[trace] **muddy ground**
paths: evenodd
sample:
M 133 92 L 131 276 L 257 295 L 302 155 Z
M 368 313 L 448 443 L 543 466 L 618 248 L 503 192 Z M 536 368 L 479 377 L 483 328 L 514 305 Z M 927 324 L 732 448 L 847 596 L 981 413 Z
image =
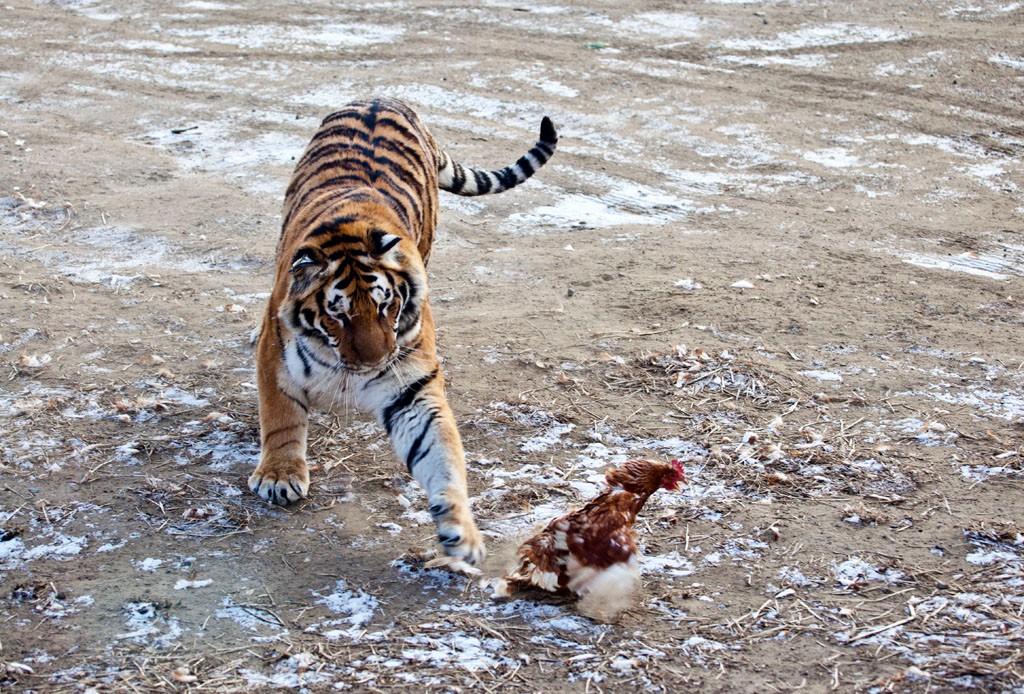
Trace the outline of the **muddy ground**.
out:
M 1018 691 L 1024 684 L 1024 488 L 1024 238 L 1024 114 L 1024 7 L 1009 0 L 894 2 L 578 2 L 555 6 L 524 0 L 464 4 L 403 0 L 347 8 L 331 3 L 6 1 L 0 11 L 0 682 L 11 689 L 45 691 L 236 690 L 263 687 L 544 691 L 698 690 L 703 691 Z M 434 540 L 424 497 L 392 455 L 379 429 L 362 415 L 318 418 L 311 433 L 312 496 L 294 509 L 269 508 L 244 487 L 259 450 L 253 365 L 247 339 L 264 306 L 289 170 L 322 117 L 337 106 L 373 94 L 407 99 L 458 159 L 480 166 L 504 166 L 532 144 L 541 115 L 551 115 L 563 136 L 555 159 L 528 184 L 500 196 L 464 200 L 443 194 L 442 227 L 431 262 L 432 297 L 450 396 L 467 445 L 474 508 L 491 550 L 490 573 L 499 572 L 519 536 L 593 494 L 603 469 L 636 454 L 684 460 L 691 483 L 682 493 L 654 496 L 641 519 L 645 584 L 637 603 L 611 625 L 587 619 L 572 602 L 540 596 L 493 603 L 466 579 L 421 566 Z

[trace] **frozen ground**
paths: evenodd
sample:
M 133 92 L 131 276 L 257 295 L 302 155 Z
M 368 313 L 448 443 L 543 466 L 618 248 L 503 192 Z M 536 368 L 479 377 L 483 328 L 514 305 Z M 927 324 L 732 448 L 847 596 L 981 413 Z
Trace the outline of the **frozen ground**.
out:
M 1016 691 L 1024 685 L 1024 353 L 1020 338 L 1024 314 L 1024 116 L 1024 4 L 1004 1 L 905 3 L 723 0 L 685 3 L 383 2 L 352 10 L 334 3 L 132 2 L 15 0 L 0 7 L 0 556 L 0 686 L 39 691 L 268 688 L 679 691 Z M 381 432 L 360 416 L 317 419 L 311 435 L 312 498 L 293 509 L 268 508 L 244 488 L 258 451 L 252 360 L 246 342 L 269 290 L 282 195 L 295 160 L 323 115 L 349 100 L 377 93 L 410 101 L 457 158 L 483 167 L 507 164 L 533 141 L 541 115 L 551 115 L 563 136 L 555 159 L 526 186 L 496 198 L 442 199 L 442 230 L 431 264 L 432 295 L 453 405 L 467 444 L 474 507 L 492 553 L 488 573 L 500 572 L 520 536 L 596 492 L 603 469 L 636 454 L 682 458 L 692 483 L 680 494 L 654 496 L 641 521 L 646 586 L 637 604 L 612 625 L 593 622 L 560 598 L 492 602 L 463 578 L 422 567 L 433 537 L 424 497 L 394 459 Z

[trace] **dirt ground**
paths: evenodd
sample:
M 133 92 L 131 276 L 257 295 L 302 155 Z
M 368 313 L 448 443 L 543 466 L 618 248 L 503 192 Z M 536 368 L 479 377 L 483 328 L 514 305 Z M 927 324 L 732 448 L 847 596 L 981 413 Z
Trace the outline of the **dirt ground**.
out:
M 238 690 L 263 688 L 530 691 L 1022 691 L 1024 680 L 1024 347 L 1024 166 L 1024 5 L 1009 0 L 685 2 L 491 0 L 477 5 L 405 0 L 366 4 L 206 1 L 7 0 L 0 13 L 0 687 L 40 691 Z M 684 460 L 690 486 L 653 497 L 640 521 L 645 588 L 635 604 L 610 625 L 586 618 L 571 601 L 536 595 L 494 603 L 469 580 L 421 565 L 434 537 L 424 498 L 366 417 L 318 417 L 311 432 L 312 496 L 294 509 L 269 508 L 244 486 L 259 453 L 254 375 L 248 339 L 269 290 L 283 194 L 293 164 L 322 117 L 345 102 L 374 94 L 407 99 L 458 159 L 484 168 L 509 164 L 534 141 L 541 115 L 551 115 L 562 137 L 555 159 L 526 185 L 499 196 L 461 200 L 443 193 L 442 227 L 431 261 L 432 300 L 450 395 L 467 446 L 474 511 L 490 545 L 489 575 L 501 572 L 518 537 L 593 495 L 603 470 L 636 454 Z

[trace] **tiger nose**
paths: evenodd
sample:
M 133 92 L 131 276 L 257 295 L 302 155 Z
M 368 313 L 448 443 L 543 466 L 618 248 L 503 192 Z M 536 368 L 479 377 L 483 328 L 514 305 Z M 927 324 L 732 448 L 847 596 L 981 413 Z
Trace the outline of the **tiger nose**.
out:
M 363 365 L 372 366 L 382 363 L 389 355 L 392 349 L 390 342 L 391 332 L 378 320 L 369 321 L 359 330 L 354 333 L 353 347 L 359 360 Z

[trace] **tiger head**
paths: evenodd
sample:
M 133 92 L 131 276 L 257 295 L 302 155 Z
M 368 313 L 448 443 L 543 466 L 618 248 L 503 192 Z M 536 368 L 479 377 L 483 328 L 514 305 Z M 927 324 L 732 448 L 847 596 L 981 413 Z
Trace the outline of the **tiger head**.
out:
M 288 291 L 278 311 L 280 320 L 320 355 L 335 354 L 338 365 L 351 371 L 365 371 L 382 368 L 395 358 L 401 348 L 413 342 L 419 333 L 423 298 L 426 294 L 426 270 L 416 245 L 388 215 L 350 215 L 334 216 L 314 226 L 280 258 L 279 273 L 287 273 Z

